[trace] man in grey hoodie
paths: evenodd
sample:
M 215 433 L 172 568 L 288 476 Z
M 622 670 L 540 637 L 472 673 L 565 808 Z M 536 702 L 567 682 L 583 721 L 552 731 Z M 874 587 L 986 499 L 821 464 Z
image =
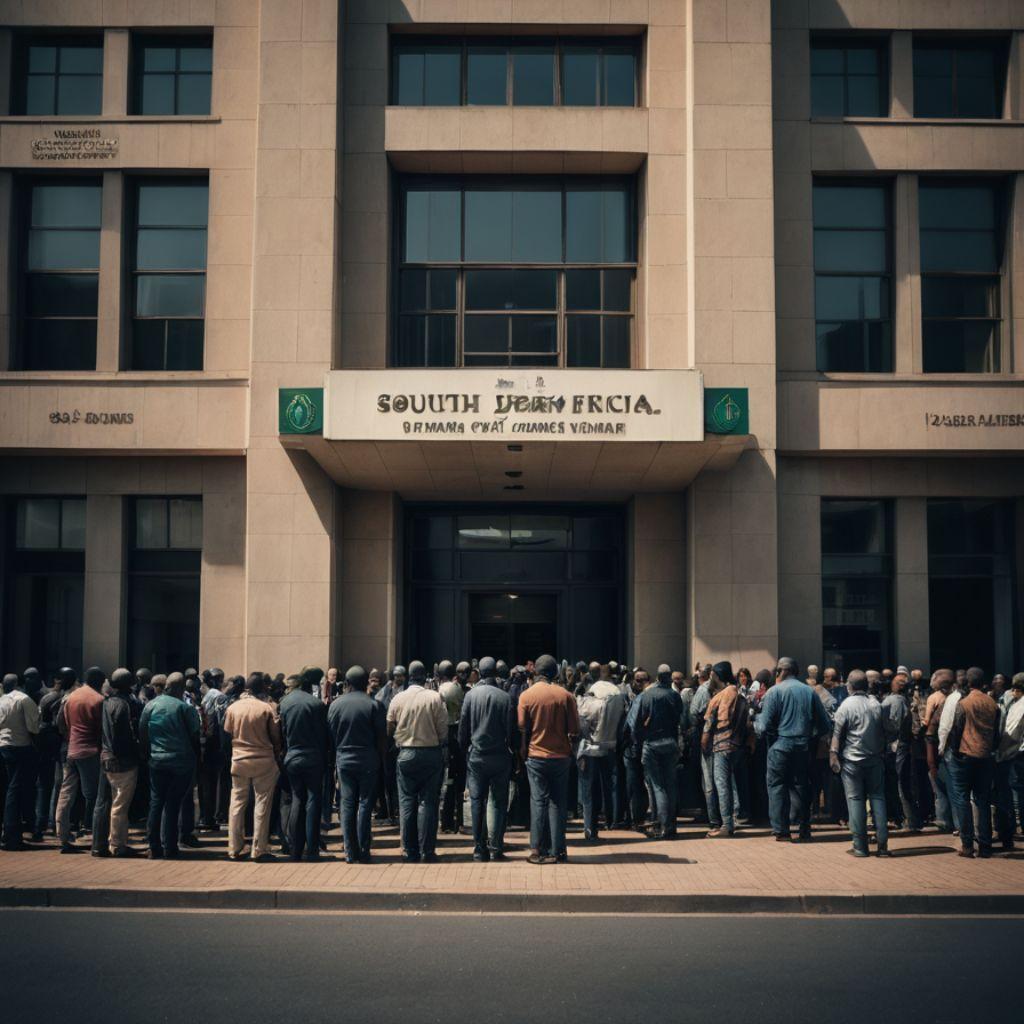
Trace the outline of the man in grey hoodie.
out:
M 599 796 L 601 809 L 609 826 L 622 820 L 616 753 L 621 745 L 625 724 L 625 700 L 618 686 L 609 680 L 599 678 L 586 692 L 577 698 L 581 732 L 576 755 L 578 764 L 579 796 L 583 809 L 585 839 L 590 843 L 598 840 L 598 831 L 595 797 Z

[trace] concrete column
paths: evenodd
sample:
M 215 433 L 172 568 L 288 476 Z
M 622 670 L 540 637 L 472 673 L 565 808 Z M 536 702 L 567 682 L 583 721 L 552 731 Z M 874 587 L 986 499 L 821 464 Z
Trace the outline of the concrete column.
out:
M 1013 176 L 1009 185 L 1011 195 L 1010 214 L 1009 248 L 1007 265 L 1004 269 L 1002 293 L 1003 307 L 1002 314 L 1001 367 L 1002 373 L 1020 373 L 1024 367 L 1024 306 L 1014 302 L 1015 296 L 1024 295 L 1024 175 L 1018 174 Z
M 1024 59 L 1024 32 L 1017 31 L 1012 34 L 1010 43 L 1007 76 L 1007 85 L 1004 101 L 1003 117 L 1010 119 L 1020 119 L 1024 110 L 1024 68 L 1021 63 Z
M 85 559 L 83 665 L 99 665 L 109 672 L 122 662 L 125 650 L 124 635 L 124 500 L 121 495 L 93 494 L 88 496 L 86 507 L 86 542 Z
M 913 60 L 912 31 L 896 31 L 891 34 L 890 59 L 890 117 L 907 118 L 913 117 L 914 102 L 913 87 Z
M 12 31 L 8 28 L 0 28 L 0 68 L 10 69 L 12 65 Z M 10 115 L 11 96 L 10 92 L 11 80 L 10 72 L 0 75 L 0 116 Z
M 120 368 L 121 356 L 122 284 L 122 232 L 124 220 L 124 177 L 120 171 L 110 171 L 103 174 L 101 225 L 96 369 L 102 371 L 115 371 Z
M 1014 568 L 1018 591 L 1024 583 L 1024 497 L 1019 497 L 1014 502 L 1014 532 L 1016 561 Z M 1017 649 L 1004 664 L 1014 665 L 1015 670 L 1024 663 L 1024 601 L 1017 599 L 1016 604 L 1016 617 L 1015 632 L 1017 639 Z M 1013 641 L 1012 633 L 1005 639 L 1012 647 Z M 997 649 L 997 655 L 1001 655 L 1003 646 L 999 645 Z
M 928 552 L 927 537 L 927 498 L 900 498 L 895 501 L 894 523 L 895 557 L 894 591 L 895 643 L 894 657 L 897 662 L 914 667 L 930 665 Z
M 223 490 L 214 491 L 209 488 L 218 484 L 209 479 L 214 475 L 207 472 L 204 476 L 199 659 L 203 666 L 220 666 L 228 672 L 237 671 L 244 662 L 245 604 L 245 566 L 246 540 L 244 527 L 246 498 L 244 486 L 232 486 L 233 481 L 228 480 L 220 484 Z
M 922 367 L 921 289 L 919 227 L 916 176 L 903 174 L 896 178 L 893 197 L 893 258 L 894 284 L 893 337 L 894 353 L 893 369 L 898 373 L 921 373 Z
M 814 663 L 826 668 L 831 664 L 823 651 L 822 576 L 821 553 L 821 505 L 818 460 L 783 460 L 779 464 L 778 526 L 779 600 L 779 653 L 796 659 L 802 665 Z
M 10 286 L 11 270 L 10 265 L 11 245 L 0 245 L 0 370 L 12 369 L 12 347 L 13 333 L 12 308 Z M 9 172 L 0 170 L 0 221 L 5 227 L 3 234 L 9 240 L 11 236 L 13 221 L 13 175 Z
M 127 29 L 109 28 L 104 31 L 104 53 L 102 95 L 102 116 L 123 116 L 127 114 L 128 108 L 130 41 L 130 34 Z

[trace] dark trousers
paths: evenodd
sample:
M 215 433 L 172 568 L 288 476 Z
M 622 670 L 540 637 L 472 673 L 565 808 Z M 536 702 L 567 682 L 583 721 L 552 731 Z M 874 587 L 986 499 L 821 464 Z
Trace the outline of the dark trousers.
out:
M 1024 766 L 1024 758 L 1017 758 L 996 762 L 994 768 L 994 792 L 996 827 L 999 841 L 1004 844 L 1013 843 L 1016 824 L 1013 784 L 1015 780 L 1018 763 Z
M 305 852 L 311 855 L 319 855 L 319 850 L 324 770 L 322 766 L 310 767 L 293 767 L 286 764 L 285 769 L 290 791 L 290 804 L 287 825 L 287 833 L 291 858 L 297 861 Z
M 193 770 L 186 793 L 182 800 L 181 806 L 179 827 L 181 836 L 188 837 L 194 835 L 196 823 L 195 802 L 196 793 L 197 771 Z
M 339 796 L 337 783 L 336 764 L 334 755 L 330 754 L 324 775 L 322 787 L 321 814 L 323 827 L 329 828 L 333 821 L 333 815 L 336 810 Z
M 528 758 L 527 765 L 530 781 L 531 807 L 531 847 L 543 856 L 553 855 L 558 856 L 566 853 L 565 831 L 567 818 L 568 786 L 570 757 L 555 757 L 551 758 Z
M 895 793 L 902 811 L 902 824 L 910 830 L 919 830 L 922 826 L 920 811 L 914 793 L 913 762 L 909 746 L 901 745 L 896 752 L 887 752 L 885 760 L 887 777 L 895 782 Z M 889 795 L 889 786 L 887 786 L 887 796 Z
M 208 830 L 214 830 L 222 816 L 226 820 L 230 799 L 230 770 L 225 771 L 224 758 L 218 754 L 204 760 L 199 769 L 199 799 L 201 827 Z
M 411 858 L 435 853 L 438 821 L 438 808 L 445 767 L 440 747 L 408 748 L 400 750 L 397 761 L 402 843 L 405 854 Z
M 53 820 L 52 808 L 57 762 L 59 755 L 59 749 L 48 750 L 44 749 L 39 755 L 35 793 L 35 818 L 34 827 L 36 833 L 41 834 L 47 830 Z
M 624 761 L 627 804 L 632 825 L 637 828 L 645 823 L 648 809 L 647 791 L 645 786 L 643 769 L 640 757 L 634 756 L 627 752 Z
M 472 826 L 475 852 L 482 852 L 486 847 L 496 853 L 503 852 L 508 808 L 509 783 L 511 772 L 511 756 L 505 751 L 487 755 L 479 755 L 471 751 L 467 763 L 467 784 L 470 798 Z M 487 820 L 488 796 L 493 800 L 493 816 L 492 829 L 489 837 Z
M 643 746 L 642 763 L 649 784 L 653 792 L 657 810 L 657 815 L 663 832 L 667 837 L 676 833 L 676 767 L 678 759 L 678 745 L 676 739 L 661 739 L 645 742 Z
M 441 826 L 443 830 L 453 832 L 461 829 L 463 822 L 463 813 L 466 783 L 466 768 L 465 755 L 459 746 L 457 737 L 458 727 L 450 725 L 448 733 L 448 761 L 445 779 L 443 803 L 441 813 Z
M 112 799 L 112 791 L 106 773 L 101 767 L 99 776 L 96 801 L 94 807 L 92 823 L 92 840 L 91 847 L 93 851 L 105 851 L 109 849 L 110 820 Z
M 3 829 L 2 840 L 3 846 L 10 849 L 20 846 L 23 840 L 23 824 L 33 819 L 35 788 L 38 771 L 38 752 L 32 745 L 23 747 L 0 747 L 8 781 L 4 802 Z
M 991 758 L 972 758 L 953 753 L 947 759 L 962 847 L 966 850 L 973 850 L 975 841 L 974 816 L 971 803 L 978 809 L 977 841 L 979 848 L 986 851 L 991 849 L 992 839 L 991 804 L 995 761 Z
M 175 769 L 150 764 L 150 798 L 147 833 L 150 850 L 157 854 L 178 854 L 179 823 L 183 801 L 190 795 L 194 769 Z
M 372 811 L 379 773 L 379 760 L 375 752 L 369 752 L 363 757 L 346 756 L 337 763 L 337 774 L 340 793 L 340 817 L 347 862 L 352 863 L 370 854 L 372 841 Z M 436 833 L 436 815 L 434 825 Z
M 790 836 L 791 825 L 796 825 L 801 835 L 810 835 L 810 755 L 807 747 L 796 747 L 792 749 L 781 749 L 777 742 L 768 750 L 767 767 L 767 783 L 769 794 L 769 814 L 773 835 Z
M 597 812 L 598 807 L 604 810 L 606 824 L 610 826 L 621 819 L 620 800 L 616 759 L 612 753 L 601 756 L 579 758 L 577 764 L 578 792 L 579 800 L 582 806 L 584 830 L 592 836 L 598 835 Z

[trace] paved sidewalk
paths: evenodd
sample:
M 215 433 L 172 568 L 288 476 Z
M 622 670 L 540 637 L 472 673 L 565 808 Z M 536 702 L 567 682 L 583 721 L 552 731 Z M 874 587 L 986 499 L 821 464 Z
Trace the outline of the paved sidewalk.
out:
M 1012 913 L 1024 913 L 1024 850 L 969 862 L 955 856 L 957 840 L 932 832 L 892 839 L 893 858 L 858 860 L 847 855 L 848 833 L 833 827 L 817 826 L 811 844 L 776 844 L 765 829 L 748 829 L 732 840 L 707 840 L 704 828 L 690 826 L 673 842 L 650 841 L 632 832 L 605 832 L 597 845 L 585 844 L 578 829 L 570 831 L 569 864 L 537 867 L 527 863 L 528 834 L 510 832 L 508 862 L 474 864 L 469 837 L 439 836 L 440 863 L 429 865 L 402 864 L 397 829 L 388 827 L 376 830 L 373 865 L 347 865 L 339 854 L 338 828 L 328 833 L 329 858 L 318 864 L 227 862 L 225 833 L 202 835 L 202 849 L 185 851 L 179 861 L 122 860 L 60 855 L 51 839 L 44 850 L 0 855 L 0 905 L 284 909 L 612 912 Z

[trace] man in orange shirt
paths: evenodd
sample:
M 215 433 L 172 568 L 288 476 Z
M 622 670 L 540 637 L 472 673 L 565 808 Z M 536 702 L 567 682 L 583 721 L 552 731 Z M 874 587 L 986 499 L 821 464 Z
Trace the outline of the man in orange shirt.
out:
M 519 698 L 517 715 L 522 741 L 521 755 L 525 761 L 530 781 L 531 811 L 531 865 L 567 861 L 565 833 L 568 807 L 568 783 L 573 740 L 580 732 L 577 704 L 572 694 L 554 683 L 558 670 L 555 660 L 551 655 L 543 655 L 534 662 L 535 682 Z
M 76 689 L 65 699 L 58 723 L 59 731 L 67 737 L 67 754 L 62 782 L 55 813 L 58 838 L 62 853 L 74 853 L 78 850 L 71 836 L 70 820 L 73 807 L 80 792 L 85 800 L 84 825 L 91 830 L 99 783 L 103 698 L 100 691 L 105 680 L 105 673 L 96 666 L 86 670 L 85 683 Z

